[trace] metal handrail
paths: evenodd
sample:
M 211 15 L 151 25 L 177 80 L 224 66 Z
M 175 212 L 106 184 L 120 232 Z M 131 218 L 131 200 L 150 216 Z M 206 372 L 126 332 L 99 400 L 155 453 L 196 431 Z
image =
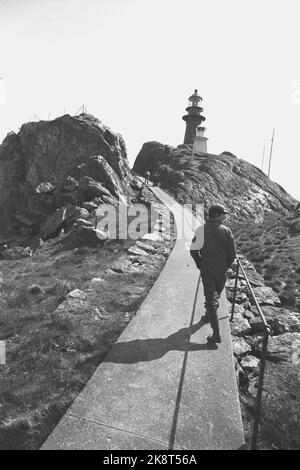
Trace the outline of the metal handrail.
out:
M 237 261 L 236 278 L 235 276 L 234 295 L 231 316 L 230 321 L 233 321 L 234 310 L 236 299 L 237 284 L 239 276 L 239 270 L 241 269 L 244 278 L 252 296 L 257 309 L 262 321 L 264 329 L 264 334 L 262 344 L 262 353 L 260 363 L 259 376 L 258 380 L 256 402 L 254 423 L 253 425 L 251 445 L 251 450 L 255 450 L 257 443 L 258 428 L 260 419 L 262 394 L 264 374 L 266 361 L 268 340 L 268 336 L 272 336 L 271 332 L 270 327 L 267 323 L 248 278 L 246 273 L 240 260 L 238 256 L 236 256 Z

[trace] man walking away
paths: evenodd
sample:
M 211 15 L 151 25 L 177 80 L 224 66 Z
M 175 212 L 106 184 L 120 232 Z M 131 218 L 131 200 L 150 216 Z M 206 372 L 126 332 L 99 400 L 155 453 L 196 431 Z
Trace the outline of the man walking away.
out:
M 147 171 L 145 173 L 145 184 L 149 184 L 150 173 L 151 172 Z
M 228 213 L 222 205 L 212 205 L 209 210 L 209 219 L 201 226 L 196 229 L 190 248 L 190 253 L 201 273 L 204 291 L 206 312 L 204 317 L 204 321 L 209 322 L 214 333 L 206 339 L 211 343 L 220 343 L 221 341 L 218 316 L 217 312 L 219 305 L 219 299 L 225 285 L 226 277 L 225 275 L 227 270 L 232 264 L 236 256 L 236 247 L 234 238 L 230 229 L 223 224 Z
M 153 183 L 154 186 L 158 186 L 159 177 L 158 172 L 154 172 L 152 179 Z

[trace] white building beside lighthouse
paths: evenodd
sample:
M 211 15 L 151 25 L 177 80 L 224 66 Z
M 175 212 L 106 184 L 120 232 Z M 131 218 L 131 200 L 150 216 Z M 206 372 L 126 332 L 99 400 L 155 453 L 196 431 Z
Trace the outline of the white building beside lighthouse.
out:
M 204 136 L 204 133 L 206 129 L 205 127 L 198 126 L 196 130 L 196 135 L 194 138 L 192 154 L 193 155 L 196 153 L 207 153 L 207 142 L 208 138 Z

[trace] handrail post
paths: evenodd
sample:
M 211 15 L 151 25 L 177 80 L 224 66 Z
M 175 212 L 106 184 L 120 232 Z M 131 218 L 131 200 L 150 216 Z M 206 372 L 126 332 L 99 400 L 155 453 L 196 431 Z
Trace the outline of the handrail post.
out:
M 268 328 L 266 328 L 262 344 L 262 354 L 261 358 L 259 374 L 256 400 L 255 411 L 255 415 L 253 427 L 251 447 L 251 450 L 255 450 L 257 443 L 257 438 L 259 422 L 260 418 L 261 402 L 263 386 L 264 373 L 265 369 L 267 350 L 269 332 Z
M 239 261 L 237 258 L 237 268 L 235 281 L 234 290 L 234 296 L 232 306 L 231 316 L 230 321 L 234 320 L 233 319 L 235 305 L 236 299 L 237 286 L 239 270 Z

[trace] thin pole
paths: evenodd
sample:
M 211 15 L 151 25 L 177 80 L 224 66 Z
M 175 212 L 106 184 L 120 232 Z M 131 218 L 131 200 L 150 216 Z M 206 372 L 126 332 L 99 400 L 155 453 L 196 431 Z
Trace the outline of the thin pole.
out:
M 75 117 L 82 109 L 82 104 L 75 114 Z
M 261 170 L 263 171 L 264 162 L 265 152 L 265 146 L 264 144 L 263 151 L 262 159 Z
M 270 155 L 269 160 L 268 176 L 269 178 L 270 176 L 271 160 L 272 158 L 273 144 L 275 131 L 275 127 L 273 130 L 273 133 L 271 141 Z
M 260 364 L 259 378 L 258 378 L 256 402 L 255 415 L 251 445 L 251 450 L 255 450 L 257 445 L 257 439 L 259 423 L 260 419 L 261 407 L 261 403 L 263 387 L 263 383 L 267 352 L 268 338 L 269 334 L 266 329 L 263 339 L 262 344 L 262 354 Z
M 239 274 L 239 262 L 237 259 L 237 266 L 235 282 L 234 289 L 234 296 L 232 306 L 231 316 L 230 321 L 232 321 L 233 320 L 235 304 L 236 300 L 237 286 Z

